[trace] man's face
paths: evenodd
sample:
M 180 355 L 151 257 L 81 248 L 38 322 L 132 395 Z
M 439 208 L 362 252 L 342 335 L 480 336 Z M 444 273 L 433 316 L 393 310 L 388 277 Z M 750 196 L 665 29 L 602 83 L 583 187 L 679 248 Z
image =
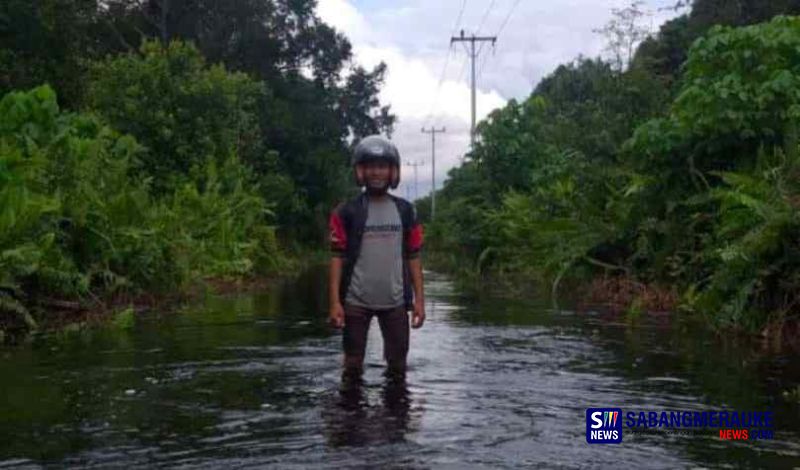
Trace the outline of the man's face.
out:
M 367 189 L 373 191 L 387 191 L 390 184 L 391 168 L 389 162 L 382 160 L 375 160 L 373 161 L 369 161 L 363 164 L 365 178 Z

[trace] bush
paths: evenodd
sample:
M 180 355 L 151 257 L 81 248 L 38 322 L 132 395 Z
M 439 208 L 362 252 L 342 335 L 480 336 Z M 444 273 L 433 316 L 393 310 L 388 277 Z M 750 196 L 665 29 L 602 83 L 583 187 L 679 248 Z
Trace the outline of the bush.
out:
M 258 194 L 258 187 L 249 181 L 247 170 L 233 153 L 219 167 L 213 158 L 196 166 L 192 178 L 163 197 L 151 195 L 150 180 L 133 171 L 145 151 L 132 137 L 119 134 L 91 115 L 60 112 L 53 90 L 45 85 L 29 92 L 10 93 L 0 101 L 0 216 L 0 310 L 34 326 L 31 308 L 48 297 L 88 299 L 119 293 L 164 292 L 182 288 L 189 281 L 205 275 L 242 274 L 268 270 L 280 264 L 281 258 L 269 220 L 272 215 L 268 205 Z

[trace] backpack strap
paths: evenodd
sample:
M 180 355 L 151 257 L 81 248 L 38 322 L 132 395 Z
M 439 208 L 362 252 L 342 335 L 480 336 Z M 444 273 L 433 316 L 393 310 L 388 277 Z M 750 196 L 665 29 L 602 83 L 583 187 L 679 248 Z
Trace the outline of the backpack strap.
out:
M 339 297 L 343 303 L 351 280 L 353 270 L 360 250 L 361 241 L 367 216 L 366 199 L 366 195 L 363 193 L 343 204 L 339 207 L 338 214 L 341 219 L 346 238 L 346 243 L 344 247 L 344 259 L 342 273 L 342 277 L 340 282 Z
M 403 234 L 402 249 L 403 281 L 404 303 L 407 311 L 413 309 L 413 301 L 414 297 L 409 265 L 408 260 L 411 256 L 408 250 L 416 223 L 416 214 L 414 206 L 407 200 L 391 195 L 397 206 L 401 221 Z
M 404 232 L 410 231 L 413 226 L 415 217 L 415 210 L 413 204 L 406 200 L 392 195 L 391 196 L 397 205 L 401 220 Z
M 409 259 L 414 258 L 418 255 L 422 245 L 422 227 L 417 219 L 417 215 L 415 207 L 412 203 L 399 197 L 395 197 L 403 228 L 403 255 L 404 259 Z

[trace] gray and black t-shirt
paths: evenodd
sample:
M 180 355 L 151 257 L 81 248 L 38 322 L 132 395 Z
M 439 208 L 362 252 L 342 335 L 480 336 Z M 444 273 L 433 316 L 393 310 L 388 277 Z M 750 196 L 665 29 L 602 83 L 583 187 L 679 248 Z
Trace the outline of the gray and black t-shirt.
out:
M 367 217 L 361 244 L 360 254 L 355 264 L 345 301 L 354 305 L 378 309 L 398 307 L 404 303 L 403 286 L 402 251 L 403 235 L 401 218 L 394 201 L 389 197 L 379 200 L 368 199 Z

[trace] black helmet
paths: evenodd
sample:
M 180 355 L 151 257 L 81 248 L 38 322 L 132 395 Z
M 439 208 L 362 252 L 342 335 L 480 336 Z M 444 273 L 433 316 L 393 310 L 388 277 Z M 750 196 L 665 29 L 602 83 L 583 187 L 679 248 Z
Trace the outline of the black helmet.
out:
M 359 186 L 364 186 L 365 184 L 363 176 L 357 165 L 374 160 L 384 160 L 390 163 L 394 168 L 390 183 L 392 189 L 397 188 L 400 178 L 400 158 L 399 153 L 396 147 L 392 142 L 380 135 L 370 135 L 359 141 L 353 152 L 353 162 L 356 172 L 356 181 Z

